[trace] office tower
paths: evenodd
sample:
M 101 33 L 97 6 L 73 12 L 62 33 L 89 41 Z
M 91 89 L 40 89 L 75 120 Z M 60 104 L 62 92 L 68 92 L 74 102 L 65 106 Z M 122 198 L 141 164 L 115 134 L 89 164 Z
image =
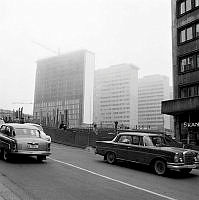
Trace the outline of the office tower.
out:
M 45 124 L 53 126 L 57 126 L 63 121 L 70 127 L 78 127 L 84 124 L 88 124 L 92 123 L 93 119 L 93 95 L 94 73 L 95 62 L 93 53 L 89 51 L 85 50 L 82 50 L 40 60 L 37 61 L 37 65 L 35 85 L 34 108 L 33 115 L 35 120 L 39 121 Z
M 137 115 L 138 93 L 137 88 L 138 90 L 138 68 L 131 64 L 119 64 L 117 65 L 111 66 L 107 68 L 96 70 L 95 74 L 94 95 L 94 122 L 101 126 L 106 127 L 114 127 L 114 122 L 118 121 L 118 127 L 123 128 L 132 128 L 137 125 L 138 121 Z

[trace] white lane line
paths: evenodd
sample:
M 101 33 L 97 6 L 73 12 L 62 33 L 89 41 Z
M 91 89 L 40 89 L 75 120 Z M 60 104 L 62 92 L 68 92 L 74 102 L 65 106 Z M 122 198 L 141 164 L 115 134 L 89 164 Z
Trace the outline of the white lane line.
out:
M 120 181 L 116 179 L 111 178 L 104 175 L 102 175 L 98 173 L 92 171 L 79 167 L 72 164 L 57 160 L 50 157 L 47 159 L 50 159 L 54 161 L 62 164 L 67 165 L 80 170 L 84 171 L 97 176 L 113 181 L 127 186 L 133 188 L 144 191 L 151 194 L 167 199 L 172 200 L 176 200 L 178 199 L 174 198 L 158 193 L 142 188 L 137 186 L 126 183 L 127 182 Z

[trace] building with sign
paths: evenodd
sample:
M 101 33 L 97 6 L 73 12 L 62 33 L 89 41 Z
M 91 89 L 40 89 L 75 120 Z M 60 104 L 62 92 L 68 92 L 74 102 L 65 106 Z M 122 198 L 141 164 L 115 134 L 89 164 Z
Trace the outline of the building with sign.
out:
M 95 62 L 94 55 L 92 52 L 85 50 L 82 50 L 40 60 L 37 61 L 36 79 L 35 84 L 34 107 L 33 112 L 34 120 L 49 126 L 58 126 L 62 121 L 70 127 L 78 127 L 87 124 L 91 124 L 93 120 L 93 96 L 94 74 Z
M 172 8 L 172 39 L 173 73 L 173 79 L 174 99 L 172 100 L 162 102 L 162 113 L 174 116 L 175 130 L 176 138 L 184 143 L 193 144 L 199 145 L 199 129 L 198 125 L 199 119 L 199 56 L 199 0 L 171 0 Z

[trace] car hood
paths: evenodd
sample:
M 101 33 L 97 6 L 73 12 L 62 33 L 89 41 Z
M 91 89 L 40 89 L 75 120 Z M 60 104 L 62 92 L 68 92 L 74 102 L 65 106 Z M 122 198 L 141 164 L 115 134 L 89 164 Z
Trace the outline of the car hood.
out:
M 181 148 L 177 147 L 155 147 L 158 149 L 165 151 L 176 153 L 182 153 L 187 151 L 191 151 L 196 152 L 194 150 Z

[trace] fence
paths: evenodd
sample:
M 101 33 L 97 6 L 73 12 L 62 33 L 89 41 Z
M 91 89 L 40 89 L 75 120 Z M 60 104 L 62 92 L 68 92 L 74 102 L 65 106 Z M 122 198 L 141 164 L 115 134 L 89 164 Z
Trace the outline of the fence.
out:
M 54 128 L 52 127 L 43 127 L 46 134 L 51 136 L 51 138 L 53 142 L 67 145 L 79 147 L 84 148 L 88 146 L 90 146 L 95 147 L 96 141 L 97 140 L 112 140 L 116 135 L 116 133 L 114 129 L 100 129 L 96 131 L 97 130 L 89 129 L 66 129 L 66 130 Z

